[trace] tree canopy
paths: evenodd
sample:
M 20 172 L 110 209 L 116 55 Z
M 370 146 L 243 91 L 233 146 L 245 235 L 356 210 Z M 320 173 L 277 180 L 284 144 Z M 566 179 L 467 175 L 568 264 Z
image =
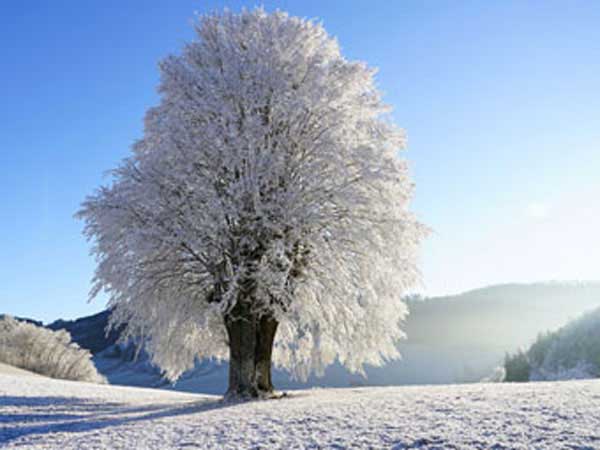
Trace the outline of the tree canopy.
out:
M 302 378 L 313 372 L 320 373 L 336 359 L 358 373 L 365 363 L 379 365 L 387 358 L 398 357 L 396 341 L 404 336 L 400 326 L 408 311 L 400 298 L 418 281 L 417 250 L 426 230 L 408 209 L 413 190 L 405 161 L 397 152 L 406 145 L 404 132 L 394 125 L 374 81 L 375 71 L 363 63 L 345 60 L 337 43 L 320 24 L 278 12 L 257 10 L 203 15 L 195 26 L 198 38 L 160 63 L 160 103 L 147 112 L 143 137 L 132 147 L 132 154 L 114 172 L 112 182 L 86 199 L 79 213 L 98 263 L 92 296 L 105 289 L 109 296 L 113 323 L 127 323 L 126 335 L 142 340 L 153 359 L 173 381 L 199 358 L 228 359 L 228 336 L 224 319 L 244 300 L 258 317 L 269 315 L 279 323 L 273 350 L 273 364 L 289 369 Z

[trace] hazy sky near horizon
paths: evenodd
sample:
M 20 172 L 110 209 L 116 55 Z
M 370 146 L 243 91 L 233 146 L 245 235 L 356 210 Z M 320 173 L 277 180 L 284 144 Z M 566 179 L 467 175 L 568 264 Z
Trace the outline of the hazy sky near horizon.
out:
M 0 23 L 1 48 L 0 103 L 0 311 L 49 321 L 59 317 L 72 318 L 103 309 L 103 298 L 86 304 L 94 263 L 81 232 L 83 226 L 72 217 L 86 195 L 108 180 L 104 174 L 128 154 L 130 145 L 141 136 L 144 110 L 157 103 L 158 61 L 194 37 L 191 25 L 194 13 L 261 4 L 269 11 L 279 8 L 299 16 L 321 19 L 326 29 L 338 38 L 345 55 L 379 68 L 378 82 L 398 124 L 407 130 L 409 145 L 406 153 L 417 186 L 413 209 L 434 231 L 422 250 L 424 292 L 431 295 L 453 293 L 494 283 L 600 278 L 600 2 L 566 1 L 337 1 L 108 1 L 12 1 L 4 2 Z

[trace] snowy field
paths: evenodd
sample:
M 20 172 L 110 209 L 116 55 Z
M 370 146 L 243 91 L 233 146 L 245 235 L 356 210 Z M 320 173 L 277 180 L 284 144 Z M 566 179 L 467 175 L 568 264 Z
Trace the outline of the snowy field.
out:
M 0 375 L 26 376 L 39 376 L 39 375 L 22 369 L 11 366 L 0 362 Z
M 284 399 L 238 404 L 222 403 L 218 397 L 149 389 L 105 386 L 0 373 L 0 448 L 88 449 L 251 448 L 389 448 L 396 449 L 507 448 L 600 449 L 600 381 L 585 381 L 521 384 L 473 384 L 469 385 L 311 390 L 293 391 Z

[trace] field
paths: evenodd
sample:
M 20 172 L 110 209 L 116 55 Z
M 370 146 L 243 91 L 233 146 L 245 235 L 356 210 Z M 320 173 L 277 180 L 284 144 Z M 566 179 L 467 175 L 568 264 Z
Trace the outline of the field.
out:
M 54 380 L 23 374 L 0 373 L 0 448 L 84 449 L 131 448 L 165 449 L 172 448 L 287 448 L 386 448 L 399 449 L 496 448 L 548 448 L 591 449 L 600 447 L 600 381 L 581 381 L 517 384 L 483 384 L 343 389 L 320 389 L 292 391 L 283 399 L 244 403 L 223 403 L 219 397 L 140 388 L 121 387 Z

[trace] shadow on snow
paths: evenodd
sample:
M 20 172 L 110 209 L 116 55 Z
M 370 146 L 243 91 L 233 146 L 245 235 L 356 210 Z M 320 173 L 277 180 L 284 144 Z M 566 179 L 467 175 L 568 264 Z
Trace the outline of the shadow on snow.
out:
M 132 423 L 205 412 L 217 409 L 235 407 L 240 403 L 217 400 L 210 400 L 192 401 L 181 404 L 159 404 L 141 405 L 137 407 L 123 404 L 64 397 L 33 397 L 1 396 L 0 401 L 0 445 L 21 437 L 29 435 L 56 433 L 74 433 L 90 431 Z M 6 410 L 7 407 L 29 407 L 31 412 L 27 414 L 20 412 L 14 414 Z M 45 422 L 40 425 L 35 422 Z

